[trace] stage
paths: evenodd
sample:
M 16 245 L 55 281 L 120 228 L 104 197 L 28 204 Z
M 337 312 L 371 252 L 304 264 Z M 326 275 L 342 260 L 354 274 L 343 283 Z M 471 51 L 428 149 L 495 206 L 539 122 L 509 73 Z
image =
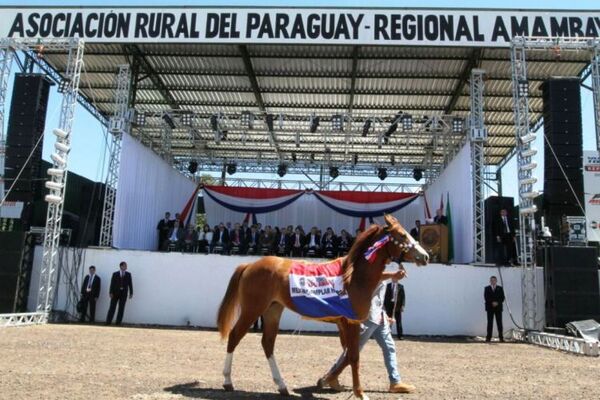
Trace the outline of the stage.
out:
M 251 256 L 230 256 L 90 248 L 85 250 L 69 248 L 61 250 L 61 268 L 58 277 L 59 281 L 53 309 L 74 314 L 76 300 L 69 294 L 70 286 L 78 291 L 89 266 L 95 265 L 102 280 L 101 295 L 98 301 L 96 313 L 98 323 L 104 322 L 109 303 L 108 289 L 112 272 L 116 271 L 120 261 L 126 261 L 133 278 L 134 297 L 126 303 L 124 323 L 175 326 L 192 326 L 215 328 L 216 313 L 230 277 L 238 264 L 251 262 L 258 258 Z M 521 325 L 521 268 L 500 268 L 481 266 L 431 264 L 425 267 L 418 267 L 413 264 L 405 263 L 409 277 L 402 281 L 406 292 L 406 307 L 403 316 L 404 331 L 406 335 L 485 336 L 486 322 L 483 299 L 483 290 L 492 275 L 497 275 L 504 288 L 507 300 L 504 307 L 504 330 L 514 327 L 508 312 L 509 306 L 517 323 Z M 297 314 L 287 311 L 283 314 L 280 329 L 306 331 L 331 331 L 336 329 L 335 325 L 302 319 Z M 37 297 L 39 273 L 42 257 L 42 248 L 37 246 L 30 286 L 29 309 L 33 311 Z M 544 315 L 543 272 L 540 267 L 536 272 L 538 315 Z M 82 269 L 76 270 L 74 259 L 80 254 Z

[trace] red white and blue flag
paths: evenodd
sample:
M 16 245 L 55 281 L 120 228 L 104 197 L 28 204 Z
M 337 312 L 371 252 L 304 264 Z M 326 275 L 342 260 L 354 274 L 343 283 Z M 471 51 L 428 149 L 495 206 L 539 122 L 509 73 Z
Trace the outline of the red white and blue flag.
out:
M 205 194 L 222 206 L 233 211 L 254 214 L 266 213 L 278 210 L 287 206 L 295 201 L 304 194 L 304 191 L 298 190 L 272 189 L 219 186 L 204 186 L 203 189 Z
M 373 192 L 322 191 L 315 191 L 314 194 L 318 200 L 330 208 L 344 215 L 353 217 L 370 218 L 381 216 L 387 213 L 392 213 L 401 209 L 411 203 L 420 196 L 414 193 Z
M 289 274 L 290 294 L 297 312 L 304 316 L 327 321 L 343 317 L 353 320 L 358 319 L 351 305 L 343 281 L 342 259 L 340 258 L 324 264 L 307 264 L 294 260 Z

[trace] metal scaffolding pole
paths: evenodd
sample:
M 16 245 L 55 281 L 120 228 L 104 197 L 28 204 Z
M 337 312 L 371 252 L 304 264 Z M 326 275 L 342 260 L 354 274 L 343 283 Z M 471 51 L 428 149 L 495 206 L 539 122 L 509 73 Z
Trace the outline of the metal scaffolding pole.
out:
M 591 75 L 593 92 L 595 122 L 596 143 L 597 149 L 600 152 L 600 39 L 594 42 L 592 49 L 592 58 L 591 63 L 592 71 Z
M 83 61 L 84 43 L 82 39 L 75 38 L 64 41 L 68 53 L 65 76 L 61 111 L 58 128 L 54 130 L 56 136 L 55 151 L 51 156 L 53 166 L 48 171 L 50 178 L 46 183 L 46 187 L 51 191 L 45 198 L 48 204 L 48 208 L 44 239 L 42 266 L 40 272 L 40 282 L 36 310 L 46 314 L 46 319 L 52 306 L 55 289 L 56 272 L 58 261 L 57 255 L 58 251 L 67 176 L 67 163 L 70 146 L 70 138 L 79 88 L 80 78 Z
M 110 156 L 108 170 L 105 187 L 105 192 L 99 246 L 111 247 L 113 243 L 113 230 L 116 195 L 118 184 L 122 136 L 130 132 L 129 104 L 131 75 L 129 65 L 120 65 L 116 79 L 117 87 L 115 95 L 115 108 L 114 115 L 110 118 L 109 131 L 112 136 L 110 148 Z
M 14 53 L 9 44 L 9 39 L 3 39 L 0 45 L 0 207 L 5 195 L 4 178 L 6 150 L 6 139 L 4 130 L 5 110 L 5 103 L 7 95 L 7 87 L 10 75 Z
M 483 102 L 484 82 L 484 77 L 485 71 L 480 69 L 473 69 L 471 72 L 470 89 L 470 104 L 471 110 L 469 122 L 470 136 L 472 173 L 473 225 L 474 240 L 473 247 L 473 261 L 479 263 L 485 262 L 485 223 L 484 219 L 485 215 L 484 204 L 484 171 L 485 167 L 484 148 L 484 144 L 487 140 L 487 130 L 484 124 Z
M 535 270 L 536 265 L 535 242 L 536 231 L 535 218 L 536 207 L 533 202 L 537 194 L 533 190 L 533 185 L 536 181 L 532 174 L 537 165 L 532 161 L 532 157 L 536 154 L 536 150 L 532 149 L 531 145 L 535 138 L 535 134 L 529 131 L 529 104 L 528 100 L 529 86 L 527 78 L 526 47 L 526 39 L 522 37 L 513 38 L 511 49 L 512 82 L 515 122 L 515 131 L 518 150 L 517 158 L 519 192 L 520 250 L 520 261 L 522 269 L 522 275 L 521 279 L 523 324 L 526 330 L 535 330 L 539 328 L 537 317 L 537 296 Z

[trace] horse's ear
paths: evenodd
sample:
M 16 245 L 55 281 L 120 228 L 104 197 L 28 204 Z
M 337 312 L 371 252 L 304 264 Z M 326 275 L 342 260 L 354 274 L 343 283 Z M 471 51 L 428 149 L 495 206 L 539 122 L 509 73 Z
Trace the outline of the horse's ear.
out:
M 391 227 L 395 224 L 399 223 L 398 222 L 395 217 L 394 217 L 390 214 L 385 214 L 384 217 L 384 219 L 388 226 Z

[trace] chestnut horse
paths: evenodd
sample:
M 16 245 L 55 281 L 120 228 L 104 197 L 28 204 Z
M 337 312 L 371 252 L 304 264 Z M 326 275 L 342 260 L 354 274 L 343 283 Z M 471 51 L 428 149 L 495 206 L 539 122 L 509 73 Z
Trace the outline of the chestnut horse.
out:
M 274 357 L 273 352 L 281 315 L 285 307 L 298 312 L 290 296 L 289 277 L 292 260 L 278 257 L 266 256 L 253 263 L 239 265 L 230 280 L 218 313 L 217 325 L 222 338 L 228 337 L 227 350 L 224 371 L 224 388 L 229 391 L 233 390 L 231 375 L 233 352 L 254 321 L 262 315 L 264 322 L 263 326 L 262 345 L 270 367 L 273 379 L 282 395 L 288 395 L 286 384 L 281 376 Z M 358 237 L 347 255 L 342 260 L 342 266 L 345 288 L 353 310 L 358 320 L 366 319 L 370 307 L 372 294 L 379 283 L 386 265 L 390 260 L 402 257 L 407 261 L 413 261 L 420 265 L 426 265 L 428 261 L 428 254 L 406 231 L 394 217 L 385 215 L 386 227 L 374 225 Z M 335 321 L 339 328 L 342 346 L 347 350 L 347 359 L 352 368 L 353 390 L 355 397 L 362 399 L 368 399 L 359 385 L 359 353 L 358 349 L 360 326 L 356 321 L 350 321 L 345 317 L 339 316 Z M 375 260 L 366 261 L 365 253 L 372 245 L 389 234 L 389 239 L 375 254 Z M 232 323 L 239 305 L 240 315 L 234 327 Z

